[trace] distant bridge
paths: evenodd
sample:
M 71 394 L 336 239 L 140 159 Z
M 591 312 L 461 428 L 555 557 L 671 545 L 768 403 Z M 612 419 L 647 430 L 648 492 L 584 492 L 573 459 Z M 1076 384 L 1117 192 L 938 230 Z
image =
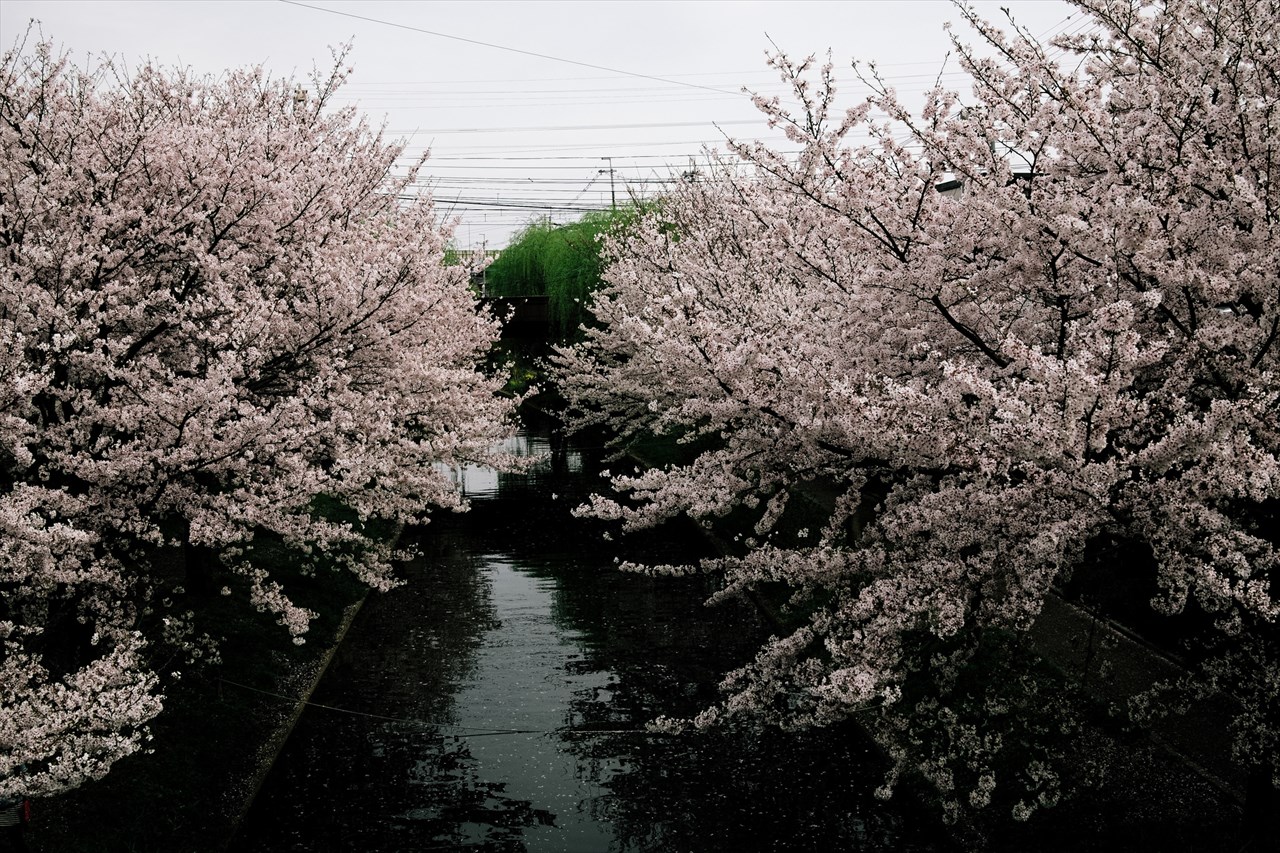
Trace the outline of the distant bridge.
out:
M 548 297 L 544 295 L 507 297 L 506 296 L 481 297 L 478 303 L 503 321 L 502 337 L 512 337 L 542 336 L 549 333 L 550 323 Z

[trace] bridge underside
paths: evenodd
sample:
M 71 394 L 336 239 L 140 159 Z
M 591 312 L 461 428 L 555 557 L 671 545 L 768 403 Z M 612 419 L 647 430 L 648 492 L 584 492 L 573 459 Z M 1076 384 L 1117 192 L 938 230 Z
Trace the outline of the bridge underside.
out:
M 483 297 L 478 300 L 483 309 L 489 311 L 503 323 L 502 337 L 513 337 L 544 336 L 549 333 L 550 325 L 548 298 L 544 295 L 539 296 L 507 297 Z

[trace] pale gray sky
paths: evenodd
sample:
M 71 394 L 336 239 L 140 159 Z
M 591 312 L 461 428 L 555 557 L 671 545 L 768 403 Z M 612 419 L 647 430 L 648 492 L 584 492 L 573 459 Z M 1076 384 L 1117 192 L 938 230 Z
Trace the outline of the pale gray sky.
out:
M 955 8 L 943 0 L 812 2 L 657 2 L 496 2 L 417 2 L 385 0 L 151 0 L 0 0 L 0 43 L 6 51 L 22 37 L 30 18 L 39 18 L 44 35 L 69 51 L 77 62 L 102 51 L 134 63 L 145 57 L 213 74 L 232 66 L 264 64 L 273 74 L 300 77 L 329 61 L 329 46 L 352 40 L 354 73 L 343 93 L 416 152 L 431 146 L 430 174 L 438 207 L 462 217 L 454 238 L 459 245 L 503 246 L 513 230 L 535 217 L 570 222 L 585 208 L 608 207 L 610 163 L 619 199 L 629 190 L 642 193 L 728 134 L 742 138 L 772 138 L 740 87 L 781 94 L 777 78 L 764 64 L 770 40 L 795 57 L 830 50 L 851 104 L 858 94 L 850 60 L 875 60 L 901 93 L 919 93 L 937 78 L 950 47 L 942 23 L 961 20 Z M 984 0 L 973 5 L 992 20 L 1004 21 L 1002 4 L 1034 35 L 1047 36 L 1085 26 L 1081 14 L 1060 0 Z M 962 87 L 960 74 L 946 74 L 943 80 Z

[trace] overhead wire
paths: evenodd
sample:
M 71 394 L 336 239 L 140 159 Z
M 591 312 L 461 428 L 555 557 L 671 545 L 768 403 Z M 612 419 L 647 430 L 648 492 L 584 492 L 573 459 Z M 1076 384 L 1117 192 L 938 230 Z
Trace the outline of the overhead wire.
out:
M 426 29 L 328 8 L 316 6 L 294 0 L 278 0 L 286 4 L 387 26 L 475 45 L 603 71 L 621 75 L 658 81 L 670 84 L 724 93 L 726 91 L 712 87 L 599 65 L 537 52 Z
M 604 173 L 604 170 L 597 170 L 590 180 L 575 197 L 571 200 L 571 204 L 576 203 Z
M 568 212 L 605 209 L 609 205 L 584 203 L 583 198 L 598 183 L 600 152 L 608 152 L 615 175 L 620 175 L 629 194 L 665 187 L 692 160 L 700 160 L 704 150 L 691 153 L 688 146 L 720 146 L 729 136 L 709 140 L 597 142 L 546 144 L 475 144 L 469 140 L 491 134 L 598 133 L 695 127 L 767 127 L 763 117 L 737 119 L 727 116 L 719 120 L 631 122 L 583 124 L 544 124 L 385 130 L 388 135 L 403 137 L 408 151 L 423 150 L 412 140 L 430 135 L 433 149 L 445 151 L 428 159 L 425 170 L 431 177 L 415 182 L 410 189 L 435 193 L 438 205 L 456 212 L 487 210 Z M 655 75 L 608 67 L 291 0 L 280 0 L 286 4 L 422 34 L 601 71 L 608 75 L 511 79 L 383 81 L 347 87 L 339 100 L 367 107 L 378 103 L 393 111 L 406 102 L 429 100 L 442 109 L 505 109 L 633 105 L 660 102 L 670 105 L 706 103 L 734 98 L 746 103 L 745 89 L 731 90 L 718 85 L 705 85 L 680 78 L 747 77 L 776 76 L 774 71 L 724 72 Z M 909 70 L 936 65 L 935 61 L 879 63 L 877 67 L 901 69 L 885 77 L 902 96 L 968 78 L 962 71 L 920 72 Z M 1087 16 L 1071 14 L 1036 36 L 1042 41 L 1061 34 L 1072 35 L 1088 24 Z M 449 145 L 436 141 L 439 136 L 467 138 L 465 154 L 451 154 Z M 753 91 L 766 95 L 789 91 L 784 85 L 758 86 Z M 566 174 L 564 179 L 520 175 L 529 171 Z M 855 84 L 842 91 L 844 97 L 861 97 L 860 86 Z M 636 153 L 640 147 L 675 149 L 651 154 Z M 594 174 L 582 185 L 582 174 L 590 169 Z M 675 93 L 673 86 L 698 92 Z M 544 85 L 564 81 L 568 86 Z
M 569 125 L 545 125 L 463 128 L 432 128 L 428 130 L 388 129 L 388 133 L 399 135 L 424 133 L 437 134 L 504 133 L 517 133 L 629 129 L 687 127 L 698 127 L 713 123 L 717 125 L 761 125 L 761 121 L 757 119 L 744 119 L 711 122 L 707 120 L 670 122 L 646 122 Z
M 616 80 L 616 74 L 594 76 L 538 77 L 465 79 L 453 78 L 434 80 L 380 81 L 361 84 L 366 86 L 387 85 L 446 85 L 450 86 L 495 83 L 537 83 L 563 81 L 580 82 L 598 80 Z M 732 78 L 731 82 L 736 83 L 744 77 L 755 76 L 765 76 L 776 80 L 778 76 L 776 71 L 762 67 L 732 71 L 734 70 L 669 73 L 659 75 L 657 79 L 666 80 L 683 77 L 704 77 L 727 76 Z M 936 66 L 936 59 L 898 62 L 887 62 L 877 63 L 881 68 L 915 66 Z

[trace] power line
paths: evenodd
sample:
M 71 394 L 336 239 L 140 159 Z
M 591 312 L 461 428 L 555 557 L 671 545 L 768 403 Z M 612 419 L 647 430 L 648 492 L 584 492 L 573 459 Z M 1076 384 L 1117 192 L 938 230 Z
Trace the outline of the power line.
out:
M 609 209 L 609 203 L 597 205 L 573 205 L 560 202 L 552 202 L 536 203 L 532 200 L 510 201 L 460 197 L 449 199 L 437 197 L 435 201 L 438 206 L 445 206 L 484 209 L 535 210 L 552 210 L 578 212 L 586 212 Z M 410 195 L 401 195 L 401 201 L 417 201 L 418 197 Z
M 518 95 L 522 96 L 539 95 L 593 95 L 627 93 L 638 94 L 664 94 L 671 97 L 669 86 L 632 86 L 525 88 L 475 89 L 459 84 L 441 84 L 442 87 L 420 87 L 375 91 L 369 94 L 381 97 L 412 94 L 460 97 L 472 97 L 486 95 Z M 342 87 L 344 91 L 360 92 L 365 89 L 393 85 L 378 83 L 353 84 Z M 743 93 L 739 91 L 728 91 L 712 90 L 712 96 L 726 95 L 740 98 Z M 699 92 L 681 93 L 690 97 L 709 97 Z M 780 90 L 789 88 L 779 80 L 773 88 Z
M 433 174 L 437 169 L 446 170 L 485 171 L 507 171 L 578 172 L 595 168 L 595 163 L 578 158 L 578 165 L 491 165 L 487 166 L 466 164 L 454 165 L 437 163 L 436 158 L 431 157 L 421 171 Z M 664 157 L 662 163 L 647 165 L 619 166 L 615 168 L 634 170 L 650 169 L 665 165 L 671 165 L 673 157 Z M 676 159 L 687 160 L 688 158 L 681 155 L 673 155 Z M 625 159 L 619 155 L 614 155 L 616 159 Z M 799 153 L 794 151 L 778 153 Z M 550 178 L 534 180 L 555 180 Z M 590 158 L 595 161 L 600 158 Z
M 723 121 L 710 120 L 677 122 L 647 122 L 608 124 L 520 126 L 474 128 L 389 129 L 385 132 L 393 135 L 426 133 L 433 134 L 457 134 L 511 132 L 525 133 L 530 132 L 628 129 L 680 127 L 697 127 L 729 125 L 753 125 L 767 127 L 767 123 L 762 119 L 736 119 Z M 293 0 L 280 0 L 280 2 L 293 2 Z
M 441 85 L 456 86 L 478 84 L 517 83 L 540 83 L 564 81 L 579 82 L 598 80 L 615 80 L 615 75 L 596 76 L 538 77 L 472 79 L 468 80 L 452 78 L 446 79 L 374 81 L 350 84 L 354 87 L 361 87 L 409 85 Z M 778 80 L 778 73 L 770 68 L 762 66 L 744 70 L 668 73 L 652 78 L 667 83 L 671 78 L 728 76 L 736 80 L 745 76 L 766 76 Z M 879 68 L 915 66 L 937 66 L 937 59 L 901 62 L 877 62 Z M 932 72 L 918 76 L 936 76 Z
M 483 160 L 488 161 L 498 160 L 523 161 L 570 160 L 582 161 L 584 164 L 597 158 L 580 155 L 508 156 L 478 155 L 456 155 L 452 156 L 434 156 L 430 158 L 429 163 L 435 163 L 442 160 L 457 161 Z M 655 154 L 619 155 L 611 155 L 616 159 L 667 159 L 669 155 Z M 572 168 L 570 167 L 552 167 L 556 168 Z
M 293 0 L 279 0 L 287 4 L 305 8 L 438 37 L 539 58 L 622 75 L 652 80 L 678 86 L 682 86 L 729 94 L 727 90 L 635 72 L 617 69 L 487 42 L 398 23 L 311 5 Z
M 468 176 L 464 175 L 433 176 L 415 179 L 414 185 L 427 184 L 435 186 L 446 184 L 467 184 L 506 185 L 524 187 L 570 187 L 575 190 L 581 186 L 581 173 L 589 171 L 594 172 L 598 170 L 584 166 L 578 170 L 579 177 L 559 177 L 537 178 L 516 176 L 511 177 Z M 623 178 L 632 183 L 649 183 L 662 182 L 660 178 L 641 177 Z M 630 167 L 634 169 L 642 169 L 647 167 Z
M 519 145 L 514 147 L 510 144 L 482 144 L 466 143 L 466 151 L 493 150 L 507 153 L 537 151 L 567 151 L 589 149 L 593 151 L 606 150 L 624 145 L 630 148 L 647 147 L 700 146 L 723 144 L 724 138 L 708 140 L 667 140 L 657 141 L 597 142 L 572 144 L 554 143 L 539 145 Z M 416 156 L 402 156 L 399 160 L 416 161 Z
M 538 95 L 551 95 L 555 96 L 617 94 L 655 95 L 662 94 L 670 98 L 672 94 L 668 87 L 639 86 L 527 88 L 473 89 L 459 83 L 440 84 L 443 88 L 429 87 L 425 88 L 412 84 L 370 83 L 353 83 L 343 87 L 343 91 L 362 92 L 366 89 L 374 89 L 367 94 L 378 97 L 390 97 L 400 95 L 426 95 L 450 97 L 503 96 L 517 95 L 523 97 Z M 940 76 L 937 72 L 913 74 L 894 74 L 891 79 L 900 83 L 911 81 L 923 81 L 930 84 Z M 766 91 L 791 92 L 791 87 L 785 81 L 775 78 L 771 85 L 752 89 L 753 92 Z M 713 96 L 745 97 L 742 91 L 711 89 Z M 968 77 L 964 71 L 945 71 L 940 75 L 944 78 Z M 415 86 L 410 88 L 382 90 L 381 87 L 394 85 Z M 707 98 L 700 93 L 692 92 L 686 95 L 692 98 Z M 575 81 L 582 78 L 570 78 Z

